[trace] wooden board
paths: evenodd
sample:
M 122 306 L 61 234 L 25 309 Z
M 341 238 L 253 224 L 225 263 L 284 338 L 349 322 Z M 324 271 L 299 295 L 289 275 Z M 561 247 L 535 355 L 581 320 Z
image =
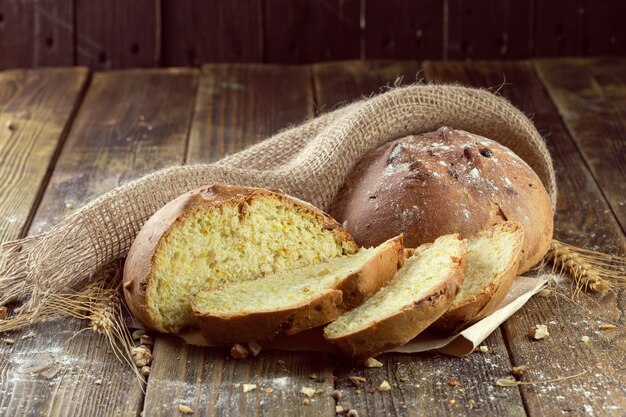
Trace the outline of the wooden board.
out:
M 197 84 L 197 70 L 173 70 L 129 71 L 95 74 L 82 106 L 76 118 L 34 220 L 30 232 L 48 229 L 62 217 L 80 206 L 86 201 L 148 171 L 183 161 Z M 56 320 L 28 328 L 11 336 L 17 341 L 4 364 L 2 374 L 8 376 L 0 389 L 3 393 L 0 403 L 7 415 L 78 415 L 82 416 L 137 415 L 141 410 L 144 395 L 138 382 L 128 366 L 119 362 L 108 349 L 106 338 L 90 331 L 85 331 L 71 338 L 87 324 L 73 320 Z M 57 373 L 50 379 L 38 374 L 22 373 L 32 359 L 58 367 Z M 36 335 L 32 338 L 21 341 L 21 336 L 31 331 Z
M 601 188 L 623 229 L 626 229 L 626 59 L 614 58 L 582 59 L 539 60 L 535 64 L 537 70 L 571 135 L 580 149 L 586 162 Z
M 620 322 L 623 318 L 623 291 L 581 300 L 583 307 L 577 307 L 557 296 L 532 298 L 527 305 L 504 324 L 505 339 L 514 365 L 529 365 L 527 380 L 543 380 L 571 375 L 584 371 L 589 373 L 581 377 L 556 383 L 521 387 L 527 412 L 532 415 L 554 415 L 563 413 L 603 415 L 616 415 L 625 408 L 626 392 L 622 382 L 625 371 L 623 358 L 626 354 L 623 326 L 610 332 L 598 331 L 600 322 Z M 558 113 L 529 62 L 499 62 L 466 64 L 455 62 L 431 62 L 424 65 L 427 80 L 442 82 L 459 82 L 479 87 L 497 87 L 505 75 L 507 83 L 499 92 L 532 117 L 540 132 L 544 134 L 554 160 L 560 192 L 556 216 L 556 237 L 565 241 L 613 253 L 623 253 L 626 247 L 624 237 L 578 151 L 560 120 Z M 528 329 L 537 324 L 547 324 L 551 334 L 549 338 L 541 341 L 531 341 L 527 335 Z M 564 281 L 558 290 L 569 295 L 569 282 Z M 584 334 L 591 338 L 590 344 L 583 344 L 580 339 Z
M 385 367 L 363 371 L 362 367 L 355 368 L 344 364 L 335 369 L 335 374 L 338 378 L 338 388 L 344 390 L 344 398 L 338 403 L 345 408 L 355 407 L 360 415 L 374 416 L 383 415 L 437 415 L 441 413 L 458 414 L 469 412 L 471 399 L 488 415 L 524 415 L 523 407 L 519 391 L 514 389 L 501 393 L 502 398 L 497 401 L 485 401 L 494 394 L 493 381 L 503 374 L 507 374 L 511 366 L 501 332 L 497 330 L 486 342 L 491 348 L 490 354 L 474 354 L 467 358 L 457 358 L 429 353 L 420 355 L 384 354 L 379 357 Z M 420 67 L 415 62 L 397 63 L 355 61 L 338 64 L 322 64 L 314 66 L 317 103 L 322 108 L 333 108 L 336 104 L 378 92 L 384 86 L 393 85 L 398 76 L 402 76 L 405 83 L 413 82 Z M 370 393 L 371 388 L 376 388 L 385 379 L 393 386 L 389 393 Z M 369 381 L 364 384 L 355 384 L 350 381 L 349 376 L 365 376 Z M 448 382 L 453 379 L 463 383 L 463 387 L 449 387 Z M 462 388 L 465 392 L 459 393 L 457 388 Z
M 188 345 L 176 338 L 159 337 L 156 341 L 154 358 L 144 409 L 146 415 L 175 412 L 177 404 L 184 404 L 195 410 L 194 415 L 209 416 L 272 415 L 334 415 L 334 403 L 330 395 L 333 387 L 331 363 L 327 355 L 298 352 L 261 352 L 259 357 L 236 361 L 231 359 L 228 350 L 200 348 Z M 191 132 L 188 162 L 210 161 L 222 157 L 224 153 L 237 151 L 274 133 L 285 126 L 298 122 L 313 115 L 313 94 L 311 90 L 310 68 L 305 67 L 249 66 L 208 65 L 203 68 Z M 303 395 L 299 392 L 304 385 L 324 390 L 324 394 L 313 399 L 309 405 L 302 405 Z M 243 393 L 243 384 L 256 384 L 259 388 L 247 393 Z M 316 373 L 321 382 L 309 379 L 310 373 Z M 272 388 L 274 392 L 266 393 L 265 388 Z
M 73 69 L 17 70 L 0 73 L 0 179 L 0 196 L 0 242 L 18 238 L 28 224 L 32 213 L 31 209 L 38 199 L 46 180 L 48 171 L 54 164 L 57 151 L 65 139 L 73 114 L 80 103 L 87 79 L 87 70 L 83 68 Z
M 262 8 L 260 0 L 230 0 L 208 1 L 184 0 L 161 0 L 163 66 L 196 66 L 210 62 L 261 62 L 263 58 L 263 47 Z
M 426 58 L 435 59 L 443 57 L 444 32 L 445 28 L 442 24 L 444 20 L 444 0 L 367 0 L 365 4 L 364 50 L 366 59 L 422 59 Z
M 444 58 L 453 59 L 470 59 L 474 58 L 489 59 L 522 58 L 531 56 L 531 41 L 532 9 L 530 1 L 510 0 L 447 0 L 447 20 L 444 27 L 447 32 Z
M 149 67 L 159 66 L 161 58 L 160 43 L 160 0 L 136 0 L 132 1 L 116 0 L 75 0 L 76 58 L 75 62 L 80 65 L 86 65 L 95 70 L 108 70 L 118 68 Z
M 360 0 L 327 0 L 323 1 L 311 0 L 292 1 L 288 0 L 274 0 L 264 2 L 265 48 L 265 61 L 273 63 L 309 63 L 323 61 L 360 58 L 361 54 L 360 25 Z

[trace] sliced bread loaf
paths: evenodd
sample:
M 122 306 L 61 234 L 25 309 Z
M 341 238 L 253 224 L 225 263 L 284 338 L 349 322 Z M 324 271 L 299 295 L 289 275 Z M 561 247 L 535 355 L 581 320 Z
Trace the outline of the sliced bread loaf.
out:
M 454 300 L 450 308 L 433 326 L 449 330 L 455 330 L 480 319 L 491 313 L 500 305 L 513 284 L 517 271 L 524 239 L 524 233 L 522 225 L 516 222 L 506 222 L 496 224 L 481 231 L 468 239 L 467 267 L 463 284 L 459 293 Z
M 357 306 L 375 293 L 394 276 L 404 261 L 402 237 L 398 236 L 375 248 L 362 249 L 356 254 L 335 258 L 329 261 L 277 274 L 270 275 L 251 281 L 236 283 L 220 289 L 210 289 L 200 292 L 192 303 L 194 316 L 206 339 L 211 343 L 224 343 L 266 340 L 282 335 L 291 335 L 330 322 L 346 311 Z
M 392 280 L 377 293 L 360 306 L 342 315 L 324 329 L 324 336 L 342 352 L 349 356 L 359 358 L 371 357 L 384 351 L 408 342 L 441 316 L 447 310 L 458 291 L 463 280 L 466 255 L 466 242 L 457 235 L 444 235 L 432 243 L 419 246 Z
M 329 260 L 339 256 L 355 253 L 358 248 L 348 233 L 334 220 L 312 205 L 280 193 L 256 188 L 214 185 L 189 192 L 172 201 L 155 213 L 142 228 L 131 247 L 124 268 L 124 293 L 127 304 L 133 315 L 147 327 L 164 332 L 175 332 L 192 323 L 191 299 L 201 290 L 257 278 L 262 276 Z

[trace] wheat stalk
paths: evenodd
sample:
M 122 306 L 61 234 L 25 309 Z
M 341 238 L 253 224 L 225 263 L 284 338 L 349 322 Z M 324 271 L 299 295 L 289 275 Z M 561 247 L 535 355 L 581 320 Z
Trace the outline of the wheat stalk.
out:
M 572 277 L 575 284 L 574 297 L 584 290 L 589 290 L 595 292 L 604 292 L 614 286 L 622 287 L 626 282 L 626 257 L 614 255 L 610 255 L 595 251 L 576 247 L 553 239 L 544 260 L 553 263 L 552 271 L 562 274 L 567 273 Z

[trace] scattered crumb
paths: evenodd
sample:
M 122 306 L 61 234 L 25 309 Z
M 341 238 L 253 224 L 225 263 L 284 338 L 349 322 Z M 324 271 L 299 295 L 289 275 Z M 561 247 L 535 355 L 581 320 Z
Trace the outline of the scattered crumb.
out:
M 332 398 L 337 401 L 343 397 L 343 392 L 339 390 L 333 390 L 331 394 Z
M 304 398 L 306 399 L 303 399 L 302 404 L 304 405 L 308 405 L 310 404 L 310 400 L 308 398 Z
M 369 358 L 364 361 L 364 366 L 368 368 L 374 368 L 383 367 L 383 363 L 374 358 Z
M 546 297 L 552 294 L 550 289 L 541 289 L 537 294 L 537 295 L 542 297 Z
M 590 340 L 591 339 L 587 336 L 585 335 L 581 337 L 581 342 L 585 343 L 586 345 Z
M 316 380 L 317 378 L 317 374 L 315 373 L 311 373 L 313 374 L 309 374 L 308 377 L 309 379 Z
M 537 325 L 530 328 L 528 332 L 528 336 L 532 339 L 537 340 L 543 339 L 549 336 L 550 335 L 548 331 L 547 325 L 539 324 L 537 324 Z
M 351 382 L 357 385 L 360 383 L 363 383 L 367 381 L 366 378 L 359 376 L 350 376 L 349 378 Z
M 0 306 L 0 320 L 5 320 L 8 314 L 8 310 L 6 306 L 2 306 L 1 308 Z
M 316 394 L 316 390 L 312 388 L 308 387 L 302 387 L 301 391 L 300 392 L 306 396 L 308 397 L 312 397 Z
M 386 391 L 390 391 L 391 389 L 391 387 L 387 380 L 385 380 L 379 385 L 378 390 L 383 392 Z
M 15 342 L 15 340 L 10 338 L 2 338 L 1 341 L 5 344 L 9 345 L 13 345 Z
M 465 391 L 465 389 L 464 388 L 460 388 L 456 390 L 460 393 L 464 393 Z
M 601 330 L 611 330 L 616 328 L 617 326 L 613 324 L 604 323 L 599 326 L 600 331 Z
M 243 384 L 243 392 L 246 393 L 255 390 L 257 387 L 257 385 L 255 384 Z
M 140 370 L 141 375 L 145 377 L 147 377 L 150 373 L 150 369 L 152 369 L 148 366 L 142 366 Z
M 21 340 L 30 339 L 28 338 L 33 338 L 35 335 L 34 331 L 30 331 L 28 334 L 21 336 Z
M 241 359 L 248 358 L 251 354 L 250 350 L 246 347 L 243 345 L 239 343 L 234 343 L 230 351 L 230 354 L 232 358 L 237 359 Z
M 15 124 L 11 121 L 7 121 L 5 124 L 5 126 L 8 130 L 13 131 L 17 130 Z
M 354 409 L 348 410 L 347 417 L 359 417 L 359 416 L 358 412 Z
M 405 376 L 402 376 L 397 379 L 401 382 L 408 382 L 409 380 L 409 378 Z
M 452 379 L 447 382 L 448 385 L 453 387 L 460 386 L 461 384 L 458 380 L 454 379 Z
M 101 385 L 102 384 L 102 380 L 100 379 L 98 379 L 95 381 L 93 382 L 97 385 Z
M 134 341 L 138 341 L 139 340 L 141 336 L 143 336 L 147 334 L 146 330 L 142 329 L 139 329 L 132 332 L 132 338 Z
M 150 365 L 152 359 L 152 355 L 150 349 L 142 345 L 143 346 L 135 347 L 131 348 L 131 356 L 135 365 L 139 368 L 145 366 Z
M 488 346 L 484 345 L 482 345 L 478 347 L 478 350 L 482 353 L 488 353 L 489 351 L 489 350 Z
M 449 401 L 449 405 L 450 403 L 451 405 L 456 403 L 456 400 L 454 399 L 450 399 Z
M 516 366 L 511 369 L 511 373 L 517 378 L 519 378 L 523 376 L 527 370 L 528 369 L 527 365 L 519 365 L 521 366 Z
M 275 391 L 274 390 L 274 389 L 270 387 L 268 387 L 264 389 L 265 392 L 269 394 Z
M 343 413 L 344 412 L 344 408 L 340 405 L 337 405 L 335 408 L 337 414 Z
M 194 410 L 186 405 L 180 404 L 178 406 L 179 411 L 184 414 L 190 414 L 194 413 Z
M 139 337 L 139 341 L 141 345 L 151 346 L 155 343 L 154 342 L 151 336 L 147 335 L 142 335 Z
M 472 399 L 470 399 L 469 402 L 470 409 L 474 409 L 479 407 L 478 406 L 476 402 Z
M 508 387 L 517 386 L 518 384 L 519 383 L 515 380 L 510 378 L 501 378 L 497 380 L 496 381 L 496 385 L 499 386 L 504 387 Z
M 250 341 L 249 343 L 248 341 L 248 347 L 250 351 L 254 357 L 258 356 L 262 349 L 262 346 L 258 344 L 258 343 L 254 341 Z
M 70 202 L 66 202 L 65 206 L 67 210 L 68 209 L 73 209 L 74 207 L 74 205 Z

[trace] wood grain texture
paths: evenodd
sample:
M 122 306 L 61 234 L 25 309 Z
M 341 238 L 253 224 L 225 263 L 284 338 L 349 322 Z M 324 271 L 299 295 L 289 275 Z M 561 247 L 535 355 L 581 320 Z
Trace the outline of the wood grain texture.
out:
M 585 160 L 602 189 L 623 230 L 626 230 L 626 59 L 614 58 L 539 60 L 535 64 L 538 72 L 570 133 L 580 149 Z
M 168 414 L 181 403 L 195 410 L 194 415 L 211 416 L 272 415 L 297 416 L 334 416 L 334 402 L 330 396 L 333 388 L 331 363 L 327 355 L 298 352 L 275 352 L 263 351 L 256 359 L 231 360 L 228 350 L 192 347 L 175 338 L 157 337 L 155 347 L 155 357 L 149 382 L 144 411 L 146 415 Z M 224 65 L 206 65 L 203 69 L 191 131 L 188 162 L 207 162 L 221 157 L 227 152 L 234 152 L 263 139 L 288 125 L 293 124 L 313 115 L 313 95 L 311 85 L 310 68 L 302 66 L 296 67 Z M 324 390 L 306 405 L 302 403 L 305 396 L 299 392 L 303 386 Z M 257 390 L 244 393 L 242 384 L 257 384 Z M 308 378 L 315 372 L 320 382 Z M 266 393 L 265 388 L 272 388 L 274 392 Z
M 422 0 L 418 1 L 396 0 L 367 0 L 365 4 L 364 50 L 366 59 L 437 59 L 443 57 L 444 5 L 444 0 Z
M 535 1 L 534 50 L 534 56 L 561 56 L 584 55 L 588 49 L 588 45 L 585 27 L 584 0 L 554 0 L 550 1 Z
M 297 1 L 283 0 L 264 1 L 265 53 L 265 62 L 276 63 L 309 63 L 323 61 L 359 58 L 361 45 L 360 34 L 360 0 L 301 0 Z
M 29 222 L 33 206 L 37 201 L 47 178 L 48 171 L 54 163 L 57 151 L 65 139 L 74 113 L 79 104 L 86 85 L 88 73 L 83 67 L 72 69 L 16 70 L 0 72 L 0 196 L 0 242 L 18 238 Z
M 522 58 L 531 56 L 531 46 L 532 38 L 531 33 L 532 17 L 531 0 L 447 0 L 447 43 L 443 58 L 454 59 L 489 59 Z
M 33 57 L 32 53 L 34 20 L 33 17 L 33 4 L 19 0 L 3 0 L 0 4 L 0 69 L 11 68 L 29 67 L 33 65 Z
M 313 96 L 310 86 L 310 71 L 308 67 L 294 67 L 263 65 L 228 65 L 205 65 L 203 69 L 190 137 L 187 159 L 189 163 L 211 162 L 258 142 L 290 124 L 294 124 L 313 116 Z
M 262 8 L 260 0 L 227 0 L 207 1 L 185 0 L 161 0 L 163 65 L 168 66 L 196 66 L 210 62 L 261 62 L 263 58 L 263 45 Z
M 131 1 L 117 0 L 75 0 L 75 16 L 77 38 L 76 43 L 76 62 L 80 65 L 86 65 L 93 69 L 100 70 L 108 70 L 118 68 L 149 67 L 159 66 L 161 58 L 160 45 L 160 0 L 135 0 Z
M 129 71 L 95 74 L 60 156 L 30 231 L 47 230 L 62 217 L 88 200 L 148 171 L 183 161 L 197 84 L 197 70 L 152 70 L 148 71 Z M 113 356 L 104 337 L 90 331 L 85 331 L 72 338 L 86 323 L 74 320 L 60 319 L 36 325 L 10 336 L 17 341 L 0 360 L 1 387 L 0 408 L 7 415 L 25 415 L 136 416 L 141 410 L 144 395 L 132 371 Z M 29 372 L 34 361 L 45 370 L 56 369 L 54 376 L 47 378 L 43 372 Z M 36 334 L 33 338 L 22 340 L 31 330 Z
M 626 407 L 624 383 L 626 350 L 624 324 L 624 290 L 602 296 L 588 296 L 580 300 L 582 307 L 576 306 L 559 296 L 534 297 L 518 312 L 503 325 L 505 337 L 514 365 L 529 365 L 529 370 L 524 379 L 535 381 L 568 376 L 584 371 L 589 373 L 578 378 L 555 383 L 521 387 L 526 409 L 530 415 L 554 415 L 564 413 L 576 415 L 617 415 Z M 535 124 L 544 135 L 554 160 L 559 188 L 559 197 L 555 219 L 555 237 L 574 244 L 612 253 L 624 253 L 626 246 L 624 236 L 576 147 L 560 119 L 557 111 L 529 62 L 481 62 L 472 64 L 453 62 L 431 62 L 424 65 L 426 79 L 440 82 L 458 82 L 479 87 L 497 87 L 505 74 L 507 82 L 500 90 L 501 94 L 532 117 Z M 531 341 L 527 335 L 529 328 L 537 324 L 547 324 L 551 337 L 540 341 Z M 612 322 L 619 325 L 618 329 L 608 332 L 597 329 L 601 322 Z M 569 280 L 565 279 L 557 289 L 561 293 L 570 294 Z M 580 340 L 585 334 L 592 340 L 586 345 Z
M 460 415 L 464 413 L 478 413 L 486 415 L 525 415 L 519 390 L 515 389 L 496 393 L 494 383 L 497 378 L 508 374 L 511 366 L 501 332 L 499 328 L 487 341 L 492 353 L 486 355 L 474 354 L 467 358 L 457 358 L 429 353 L 418 355 L 384 354 L 378 358 L 386 365 L 382 368 L 366 370 L 364 374 L 369 382 L 361 386 L 350 381 L 348 377 L 363 374 L 362 367 L 352 368 L 348 365 L 339 366 L 335 371 L 338 381 L 338 387 L 344 391 L 344 399 L 338 403 L 345 408 L 355 407 L 361 416 L 395 415 L 400 416 L 437 415 Z M 393 85 L 398 76 L 402 76 L 405 83 L 413 82 L 420 67 L 414 62 L 397 63 L 389 62 L 365 62 L 355 61 L 336 64 L 322 64 L 314 66 L 315 87 L 318 106 L 330 109 L 340 103 L 378 92 L 382 86 Z M 376 388 L 385 379 L 393 386 L 389 393 L 370 393 L 371 387 Z M 446 384 L 451 379 L 459 380 L 467 392 L 461 393 Z M 481 408 L 474 410 L 470 409 L 470 398 Z

